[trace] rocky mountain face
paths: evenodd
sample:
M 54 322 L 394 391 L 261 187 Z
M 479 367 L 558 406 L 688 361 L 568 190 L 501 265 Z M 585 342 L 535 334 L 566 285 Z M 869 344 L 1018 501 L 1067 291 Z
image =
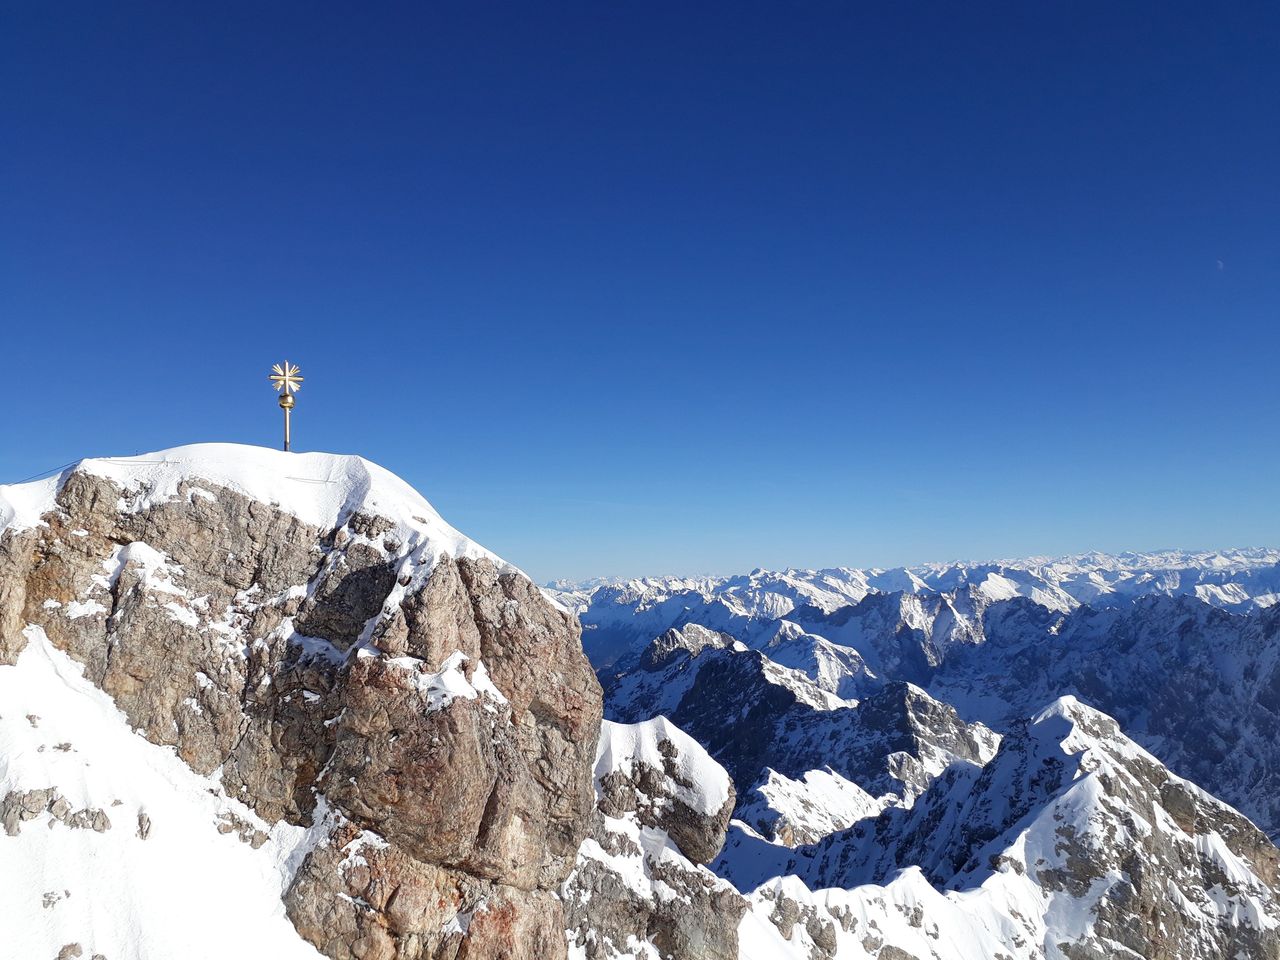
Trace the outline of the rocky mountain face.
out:
M 1172 769 L 1241 808 L 1273 837 L 1280 837 L 1280 623 L 1280 607 L 1272 606 L 1245 613 L 1229 611 L 1191 596 L 1151 595 L 1110 607 L 1081 606 L 1067 615 L 1021 597 L 983 605 L 961 638 L 941 637 L 934 620 L 882 615 L 899 605 L 920 610 L 911 597 L 869 596 L 856 606 L 829 614 L 793 613 L 804 624 L 791 629 L 859 650 L 879 680 L 907 675 L 941 701 L 954 704 L 964 717 L 1002 730 L 1062 694 L 1071 694 L 1115 717 L 1129 735 L 1162 758 Z
M 864 960 L 1280 960 L 1280 855 L 1262 829 L 1199 787 L 1209 787 L 1275 830 L 1280 706 L 1279 628 L 1273 553 L 1137 556 L 886 571 L 793 571 L 691 581 L 638 581 L 547 592 L 446 524 L 414 490 L 362 459 L 204 444 L 126 460 L 89 460 L 49 481 L 0 490 L 0 958 L 123 960 L 249 956 L 375 960 Z M 587 663 L 574 611 L 581 611 L 597 662 Z
M 557 890 L 572 870 L 595 808 L 592 772 L 601 716 L 601 691 L 581 649 L 576 618 L 549 602 L 529 580 L 460 536 L 399 481 L 357 458 L 290 456 L 251 449 L 194 447 L 126 462 L 87 461 L 39 491 L 7 492 L 7 526 L 0 541 L 0 663 L 21 675 L 46 662 L 105 696 L 127 726 L 157 748 L 169 749 L 216 800 L 208 836 L 264 852 L 256 867 L 274 873 L 277 913 L 287 917 L 298 937 L 283 955 L 383 960 L 436 957 L 564 957 L 567 920 Z M 159 939 L 168 921 L 138 909 L 135 929 L 112 929 L 95 918 L 112 900 L 95 875 L 95 860 L 122 844 L 165 844 L 177 828 L 142 799 L 117 805 L 111 788 L 85 788 L 97 771 L 62 769 L 63 781 L 44 762 L 6 753 L 0 795 L 8 843 L 59 839 L 60 820 L 83 850 L 29 849 L 59 899 L 40 908 L 41 889 L 23 891 L 36 923 L 18 925 L 22 956 L 141 957 L 190 955 L 198 927 L 171 932 L 171 940 L 144 950 L 137 937 Z M 250 932 L 238 955 L 262 955 Z M 28 724 L 3 706 L 6 723 Z
M 931 679 L 929 690 L 946 701 L 967 705 L 964 712 L 1001 728 L 1060 694 L 1069 692 L 1114 717 L 1125 731 L 1177 772 L 1242 810 L 1274 838 L 1280 837 L 1280 607 L 1270 607 L 1252 614 L 1231 613 L 1190 597 L 1150 597 L 1122 607 L 1097 610 L 1086 607 L 1067 617 L 1046 616 L 1042 609 L 1021 600 L 988 610 L 983 646 L 954 651 Z
M 1250 821 L 1168 770 L 1121 733 L 1112 719 L 1066 697 L 1012 731 L 986 766 L 958 765 L 939 778 L 911 809 L 893 808 L 809 847 L 786 851 L 740 833 L 715 868 L 750 890 L 756 917 L 767 918 L 796 955 L 960 958 L 971 956 L 1074 960 L 1131 957 L 1185 960 L 1280 957 L 1280 853 Z
M 663 718 L 628 726 L 604 721 L 595 769 L 598 802 L 576 868 L 562 889 L 570 922 L 569 936 L 573 957 L 594 960 L 631 956 L 735 960 L 739 954 L 738 927 L 748 903 L 733 886 L 704 868 L 721 850 L 736 796 L 729 777 L 696 742 Z
M 1275 830 L 1277 612 L 1271 605 L 1269 570 L 1236 553 L 1202 569 L 1160 567 L 1188 558 L 1090 558 L 1091 574 L 1015 575 L 1008 570 L 925 570 L 932 581 L 886 582 L 851 600 L 801 571 L 704 582 L 647 581 L 599 587 L 575 599 L 589 633 L 598 626 L 618 637 L 629 608 L 654 639 L 597 665 L 604 684 L 606 717 L 632 723 L 662 714 L 692 736 L 733 777 L 739 795 L 724 849 L 709 866 L 748 899 L 738 935 L 742 957 L 823 958 L 1201 958 L 1274 957 L 1280 940 L 1278 852 L 1263 830 L 1199 787 L 1210 786 Z
M 779 666 L 761 652 L 691 625 L 680 631 L 668 631 L 645 651 L 638 669 L 615 677 L 606 688 L 607 715 L 614 720 L 633 723 L 655 713 L 668 718 L 703 745 L 729 773 L 744 804 L 737 815 L 768 836 L 795 842 L 817 839 L 807 817 L 795 817 L 797 804 L 823 820 L 823 828 L 840 819 L 837 808 L 848 808 L 855 819 L 870 809 L 912 801 L 932 779 L 957 760 L 983 762 L 994 753 L 998 737 L 980 724 L 965 724 L 952 708 L 931 698 L 925 691 L 903 682 L 884 684 L 864 701 L 843 700 L 822 689 L 803 672 Z M 818 772 L 824 779 L 815 796 L 802 780 Z

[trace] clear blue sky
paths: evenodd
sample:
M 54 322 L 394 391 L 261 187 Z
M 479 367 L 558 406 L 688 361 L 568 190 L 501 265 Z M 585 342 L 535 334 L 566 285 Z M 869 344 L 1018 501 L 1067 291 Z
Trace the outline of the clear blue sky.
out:
M 1279 543 L 1280 9 L 1275 4 L 953 3 L 214 4 L 4 3 L 0 33 L 0 423 L 0 478 L 9 482 L 80 456 L 138 452 L 205 439 L 275 444 L 279 425 L 267 368 L 284 357 L 303 365 L 296 446 L 364 454 L 414 482 L 450 521 L 538 577 L 745 570 L 755 566 L 873 565 L 1084 550 Z

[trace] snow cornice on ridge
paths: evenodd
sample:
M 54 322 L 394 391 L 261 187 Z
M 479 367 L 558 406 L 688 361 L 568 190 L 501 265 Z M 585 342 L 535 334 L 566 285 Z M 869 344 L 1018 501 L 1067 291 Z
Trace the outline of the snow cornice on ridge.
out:
M 390 521 L 389 535 L 424 558 L 457 557 L 492 560 L 501 570 L 518 571 L 447 523 L 425 498 L 401 478 L 375 463 L 355 455 L 320 453 L 290 453 L 256 446 L 228 443 L 198 443 L 130 457 L 86 458 L 49 479 L 0 487 L 0 533 L 39 526 L 42 516 L 56 508 L 58 492 L 72 475 L 85 474 L 111 481 L 127 495 L 120 509 L 132 513 L 183 497 L 182 490 L 201 489 L 203 485 L 223 488 L 297 517 L 301 521 L 322 530 L 336 530 L 361 513 Z

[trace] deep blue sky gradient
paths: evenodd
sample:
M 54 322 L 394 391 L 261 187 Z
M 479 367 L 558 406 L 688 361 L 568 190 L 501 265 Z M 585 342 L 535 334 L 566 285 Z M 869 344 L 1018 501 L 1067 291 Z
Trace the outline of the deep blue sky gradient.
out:
M 131 453 L 205 439 L 274 444 L 280 427 L 266 368 L 284 356 L 303 365 L 296 446 L 365 454 L 415 483 L 453 523 L 540 578 L 660 572 L 728 572 L 762 566 L 874 565 L 1085 550 L 1280 543 L 1277 354 L 1280 301 L 1280 8 L 1273 4 L 331 4 L 13 3 L 4 3 L 0 45 L 0 481 L 13 481 L 80 456 Z

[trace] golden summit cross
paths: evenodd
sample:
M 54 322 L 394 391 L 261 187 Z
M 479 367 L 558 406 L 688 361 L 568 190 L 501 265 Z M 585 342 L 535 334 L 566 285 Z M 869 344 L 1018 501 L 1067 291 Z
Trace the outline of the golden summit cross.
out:
M 274 372 L 268 379 L 275 384 L 275 388 L 281 395 L 278 402 L 284 413 L 284 439 L 283 450 L 290 451 L 290 414 L 295 405 L 293 394 L 297 391 L 304 378 L 299 375 L 299 366 L 290 364 L 287 360 L 282 364 L 274 364 L 272 368 Z

